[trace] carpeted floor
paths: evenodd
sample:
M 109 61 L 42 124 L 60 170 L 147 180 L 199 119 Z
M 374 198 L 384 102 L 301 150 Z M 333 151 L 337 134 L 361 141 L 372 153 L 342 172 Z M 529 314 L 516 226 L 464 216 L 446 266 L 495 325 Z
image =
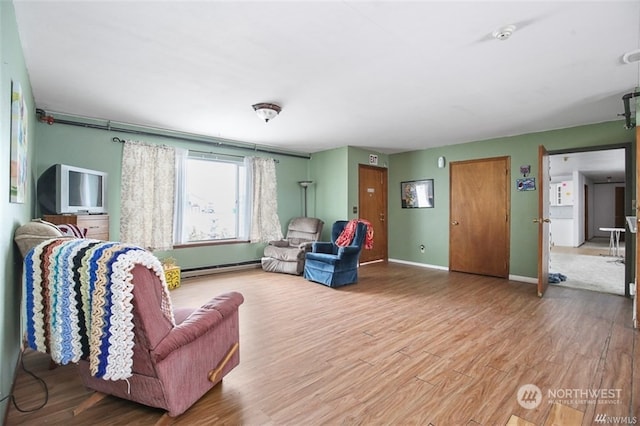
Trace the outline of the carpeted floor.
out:
M 554 285 L 591 290 L 600 292 L 624 295 L 625 289 L 624 275 L 625 269 L 622 257 L 609 256 L 609 241 L 605 238 L 595 238 L 578 248 L 560 247 L 551 248 L 550 265 L 550 272 L 563 274 L 568 277 L 566 281 Z M 620 242 L 619 256 L 624 256 L 624 242 Z

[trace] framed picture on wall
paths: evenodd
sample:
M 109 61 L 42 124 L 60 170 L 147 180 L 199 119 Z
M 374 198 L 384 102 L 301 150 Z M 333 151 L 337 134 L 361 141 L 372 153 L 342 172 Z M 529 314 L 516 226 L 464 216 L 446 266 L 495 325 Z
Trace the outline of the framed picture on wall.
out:
M 407 181 L 401 182 L 401 202 L 402 208 L 434 208 L 434 186 L 433 179 L 424 179 L 426 180 Z
M 28 115 L 20 84 L 16 82 L 12 82 L 11 91 L 11 100 L 10 163 L 10 202 L 15 203 L 24 203 L 26 195 L 27 175 L 27 157 L 28 153 L 27 146 L 27 119 Z
M 516 180 L 516 184 L 518 191 L 533 191 L 536 189 L 535 178 L 524 178 L 518 179 Z

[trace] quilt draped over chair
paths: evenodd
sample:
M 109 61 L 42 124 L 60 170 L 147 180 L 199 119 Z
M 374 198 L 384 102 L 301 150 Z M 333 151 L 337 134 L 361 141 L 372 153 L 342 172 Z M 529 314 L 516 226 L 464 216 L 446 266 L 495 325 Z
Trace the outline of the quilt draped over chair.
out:
M 173 308 L 160 261 L 152 253 L 133 245 L 87 239 L 52 239 L 39 243 L 25 255 L 23 280 L 26 300 L 25 310 L 28 345 L 33 349 L 49 353 L 54 361 L 61 364 L 77 361 L 81 378 L 85 386 L 96 391 L 167 410 L 168 416 L 177 416 L 185 411 L 239 363 L 238 307 L 244 301 L 241 293 L 229 292 L 213 298 L 199 308 Z

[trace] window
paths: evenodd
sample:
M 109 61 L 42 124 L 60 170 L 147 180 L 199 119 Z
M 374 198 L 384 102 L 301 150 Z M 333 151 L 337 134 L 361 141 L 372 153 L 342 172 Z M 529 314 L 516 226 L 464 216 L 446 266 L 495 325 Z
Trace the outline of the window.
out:
M 190 152 L 178 165 L 178 189 L 176 196 L 176 244 L 184 244 L 200 242 L 242 239 L 248 239 L 247 175 L 243 159 L 235 157 L 227 158 L 194 152 Z

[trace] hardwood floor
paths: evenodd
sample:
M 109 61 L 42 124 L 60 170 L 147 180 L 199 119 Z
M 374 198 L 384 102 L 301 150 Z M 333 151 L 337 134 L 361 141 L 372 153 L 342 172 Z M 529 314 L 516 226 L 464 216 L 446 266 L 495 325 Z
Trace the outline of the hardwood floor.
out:
M 493 278 L 395 264 L 375 263 L 360 267 L 360 283 L 334 290 L 297 277 L 253 270 L 185 280 L 180 288 L 171 292 L 174 306 L 198 306 L 208 298 L 230 289 L 242 292 L 246 301 L 240 308 L 240 365 L 182 416 L 172 420 L 175 425 L 221 424 L 272 425 L 331 425 L 392 424 L 439 425 L 572 424 L 591 425 L 598 415 L 640 417 L 640 378 L 638 333 L 631 328 L 631 300 L 618 296 L 551 286 L 540 300 L 533 285 Z M 47 405 L 34 413 L 22 414 L 11 405 L 7 424 L 119 425 L 124 424 L 154 424 L 163 412 L 109 396 L 74 418 L 70 412 L 90 394 L 80 384 L 73 365 L 48 370 L 48 356 L 28 351 L 23 359 L 26 366 L 46 381 L 50 391 Z M 35 407 L 45 396 L 39 384 L 20 370 L 13 394 L 22 408 Z M 522 408 L 518 401 L 518 389 L 525 384 L 535 384 L 542 392 L 542 403 L 535 409 Z M 614 389 L 616 398 L 575 396 L 577 390 L 596 392 L 602 389 Z

